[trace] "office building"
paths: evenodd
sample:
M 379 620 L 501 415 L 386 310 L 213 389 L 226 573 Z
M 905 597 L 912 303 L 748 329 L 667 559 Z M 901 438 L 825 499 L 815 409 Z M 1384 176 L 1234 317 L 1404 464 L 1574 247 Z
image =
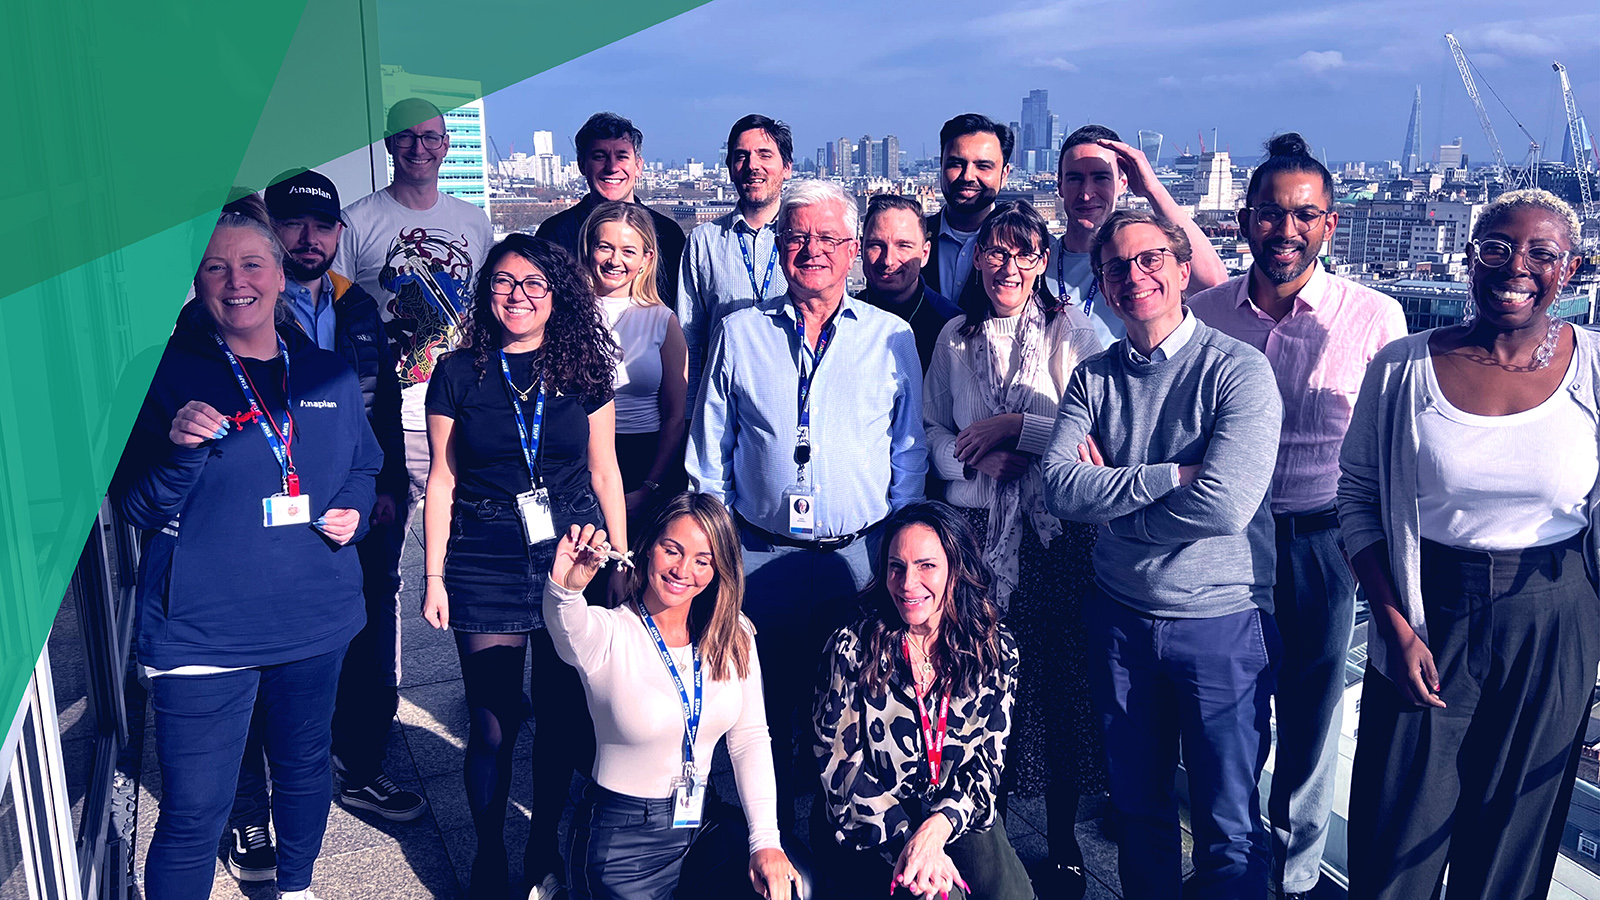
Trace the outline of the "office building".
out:
M 414 74 L 397 65 L 385 65 L 380 67 L 384 113 L 397 101 L 413 97 L 427 100 L 443 110 L 446 129 L 450 137 L 450 149 L 441 166 L 439 176 L 439 191 L 472 203 L 489 213 L 487 132 L 480 81 Z M 388 177 L 393 177 L 391 160 Z
M 1416 85 L 1405 141 L 1400 160 L 1404 175 L 1416 172 L 1421 163 L 1421 94 L 1420 85 Z

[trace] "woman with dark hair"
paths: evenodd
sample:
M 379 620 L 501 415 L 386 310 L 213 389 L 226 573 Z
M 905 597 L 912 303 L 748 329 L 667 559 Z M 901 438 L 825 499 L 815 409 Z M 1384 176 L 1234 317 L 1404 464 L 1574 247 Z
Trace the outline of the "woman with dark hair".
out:
M 359 381 L 340 356 L 317 348 L 293 324 L 281 300 L 283 249 L 269 225 L 252 216 L 228 211 L 217 222 L 194 279 L 196 298 L 180 312 L 125 451 L 111 494 L 132 524 L 151 532 L 140 563 L 138 656 L 149 678 L 163 797 L 144 875 L 149 897 L 200 900 L 210 895 L 218 840 L 227 821 L 253 713 L 260 702 L 260 732 L 273 775 L 273 813 L 278 833 L 277 886 L 283 898 L 314 900 L 310 887 L 329 809 L 331 722 L 337 680 L 346 646 L 365 621 L 360 566 L 351 542 L 364 534 L 382 456 L 365 417 Z
M 774 773 L 752 626 L 742 615 L 743 573 L 738 533 L 725 507 L 710 494 L 682 493 L 668 502 L 640 540 L 640 564 L 629 571 L 622 605 L 609 609 L 588 606 L 581 592 L 608 562 L 605 531 L 573 525 L 561 542 L 544 594 L 544 611 L 558 654 L 579 671 L 589 700 L 598 744 L 593 774 L 569 831 L 568 882 L 571 899 L 669 900 L 682 880 L 700 895 L 732 898 L 749 894 L 745 878 L 768 900 L 790 900 L 797 875 L 779 844 Z M 725 734 L 739 796 L 748 817 L 748 867 L 716 864 L 740 857 L 727 838 L 746 843 L 743 824 L 702 818 L 712 752 Z
M 924 500 L 901 508 L 885 520 L 872 583 L 863 596 L 864 619 L 835 633 L 828 645 L 814 711 L 814 751 L 821 765 L 822 791 L 812 810 L 812 846 L 821 873 L 839 897 L 880 897 L 887 876 L 894 896 L 942 897 L 947 891 L 981 900 L 1031 900 L 1034 894 L 1026 872 L 1006 836 L 997 805 L 1018 664 L 1017 645 L 992 599 L 993 572 L 966 517 L 945 503 Z
M 516 735 L 530 708 L 520 686 L 526 648 L 532 646 L 531 710 L 538 724 L 533 749 L 534 796 L 523 870 L 537 900 L 546 900 L 561 888 L 556 832 L 574 768 L 587 768 L 593 735 L 576 672 L 558 659 L 544 624 L 541 598 L 560 535 L 574 525 L 609 526 L 615 545 L 626 551 L 626 520 L 615 453 L 612 387 L 617 351 L 584 275 L 566 251 L 542 239 L 514 233 L 490 250 L 476 280 L 469 347 L 443 358 L 430 379 L 427 403 L 431 463 L 425 510 L 426 585 L 422 615 L 436 628 L 454 628 L 471 719 L 464 775 L 478 842 L 468 896 L 501 899 L 508 895 L 508 869 L 503 832 Z M 619 592 L 623 582 L 618 571 L 611 584 Z
M 1101 351 L 1092 325 L 1078 307 L 1053 308 L 1039 291 L 1049 237 L 1044 221 L 1026 200 L 998 206 L 978 232 L 974 266 L 987 303 L 949 321 L 939 337 L 924 383 L 924 419 L 933 470 L 947 482 L 945 499 L 960 510 L 983 541 L 985 560 L 995 569 L 994 599 L 1019 640 L 1021 659 L 1016 718 L 1005 781 L 1020 794 L 1043 794 L 1051 826 L 1048 876 L 1057 895 L 1080 896 L 1086 885 L 1074 827 L 1080 794 L 1104 790 L 1103 753 L 1088 688 L 1082 602 L 1093 580 L 1091 557 L 1097 529 L 1092 525 L 1063 522 L 1046 511 L 1040 461 L 1053 431 L 1058 405 L 1076 365 Z
M 1471 296 L 1465 322 L 1398 339 L 1379 352 L 1369 366 L 1342 450 L 1337 509 L 1353 567 L 1371 605 L 1372 625 L 1349 803 L 1350 898 L 1391 900 L 1435 896 L 1448 865 L 1450 898 L 1544 898 L 1549 887 L 1572 792 L 1600 654 L 1595 567 L 1600 543 L 1600 335 L 1562 322 L 1553 306 L 1578 267 L 1579 222 L 1568 204 L 1543 190 L 1504 193 L 1484 209 L 1473 230 L 1469 256 Z

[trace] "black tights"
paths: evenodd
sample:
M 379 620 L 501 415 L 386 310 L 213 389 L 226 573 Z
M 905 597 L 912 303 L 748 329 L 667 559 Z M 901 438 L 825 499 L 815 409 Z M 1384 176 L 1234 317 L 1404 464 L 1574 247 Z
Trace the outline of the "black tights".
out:
M 500 634 L 455 633 L 469 711 L 469 731 L 464 768 L 466 794 L 477 837 L 477 852 L 472 871 L 468 897 L 502 899 L 509 894 L 508 858 L 504 844 L 504 828 L 516 741 L 522 725 L 532 713 L 536 726 L 531 758 L 533 781 L 529 837 L 524 850 L 524 877 L 532 884 L 564 869 L 557 847 L 557 830 L 570 790 L 573 771 L 591 772 L 594 754 L 593 727 L 577 672 L 557 658 L 547 630 L 541 629 L 528 633 Z M 524 694 L 521 684 L 526 648 L 533 647 L 529 694 Z

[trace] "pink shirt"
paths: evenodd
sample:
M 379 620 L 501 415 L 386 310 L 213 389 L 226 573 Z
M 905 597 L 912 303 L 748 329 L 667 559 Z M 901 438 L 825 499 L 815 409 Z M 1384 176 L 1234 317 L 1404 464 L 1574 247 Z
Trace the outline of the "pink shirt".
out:
M 1260 310 L 1248 297 L 1249 272 L 1190 297 L 1187 306 L 1205 323 L 1264 352 L 1274 370 L 1284 404 L 1284 418 L 1272 487 L 1272 509 L 1275 514 L 1313 512 L 1333 507 L 1339 474 L 1339 452 L 1369 360 L 1387 343 L 1408 333 L 1402 308 L 1392 297 L 1325 272 L 1318 265 L 1288 314 L 1279 322 Z

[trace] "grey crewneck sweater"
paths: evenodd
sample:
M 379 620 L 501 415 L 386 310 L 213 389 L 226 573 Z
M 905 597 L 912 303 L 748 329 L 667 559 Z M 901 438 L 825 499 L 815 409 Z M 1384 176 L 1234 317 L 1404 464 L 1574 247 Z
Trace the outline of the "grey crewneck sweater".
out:
M 1281 398 L 1268 360 L 1256 349 L 1197 321 L 1195 334 L 1171 358 L 1155 362 L 1134 361 L 1125 338 L 1076 369 L 1060 405 L 1054 431 L 1043 464 L 1047 507 L 1060 518 L 1102 525 L 1094 554 L 1097 584 L 1115 599 L 1145 615 L 1176 618 L 1217 617 L 1256 607 L 1270 614 L 1275 573 L 1275 533 L 1268 495 L 1277 454 L 1282 415 Z M 1076 447 L 1091 433 L 1101 449 L 1106 467 L 1079 463 Z M 1178 465 L 1202 464 L 1198 478 L 1189 486 L 1178 487 Z

